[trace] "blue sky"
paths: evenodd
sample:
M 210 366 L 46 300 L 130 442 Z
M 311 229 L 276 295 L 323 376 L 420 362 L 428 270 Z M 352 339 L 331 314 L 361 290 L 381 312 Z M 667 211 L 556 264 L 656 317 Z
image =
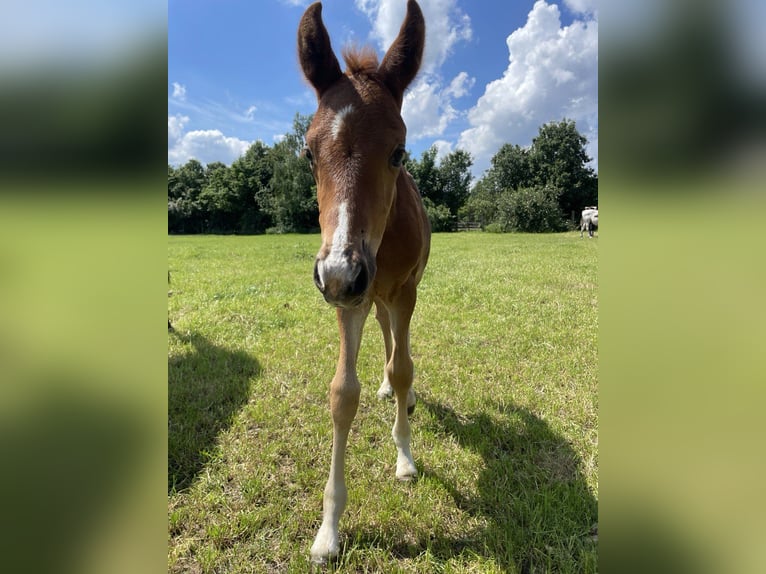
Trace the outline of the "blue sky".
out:
M 543 123 L 566 118 L 575 120 L 579 131 L 589 139 L 588 153 L 598 168 L 598 41 L 596 0 L 518 1 L 419 0 L 426 19 L 427 33 L 423 68 L 405 96 L 403 115 L 408 127 L 408 147 L 416 156 L 435 143 L 442 154 L 461 147 L 474 156 L 474 175 L 480 176 L 502 143 L 529 145 Z M 296 33 L 299 20 L 309 0 L 168 0 L 168 162 L 178 166 L 193 157 L 205 164 L 215 160 L 229 164 L 257 139 L 271 145 L 291 129 L 294 113 L 310 114 L 317 108 L 314 94 L 301 75 L 296 53 Z M 338 58 L 343 44 L 372 44 L 381 58 L 398 31 L 405 12 L 406 0 L 325 0 L 322 14 Z

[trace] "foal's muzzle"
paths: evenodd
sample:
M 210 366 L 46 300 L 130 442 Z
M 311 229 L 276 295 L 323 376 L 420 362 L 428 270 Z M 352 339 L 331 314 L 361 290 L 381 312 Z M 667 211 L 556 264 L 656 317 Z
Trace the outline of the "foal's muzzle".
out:
M 375 272 L 375 262 L 365 255 L 359 255 L 347 250 L 341 258 L 317 258 L 314 267 L 314 280 L 315 284 L 327 302 L 337 307 L 354 307 L 361 304 L 370 285 Z

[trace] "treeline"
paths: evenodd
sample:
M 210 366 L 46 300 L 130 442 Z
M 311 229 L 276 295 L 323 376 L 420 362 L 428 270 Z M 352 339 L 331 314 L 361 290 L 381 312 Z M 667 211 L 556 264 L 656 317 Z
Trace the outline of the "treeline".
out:
M 420 159 L 409 158 L 407 168 L 417 183 L 434 231 L 455 230 L 458 220 L 479 222 L 485 229 L 500 231 L 558 231 L 566 228 L 573 212 L 586 205 L 597 204 L 597 178 L 586 164 L 589 160 L 585 151 L 586 139 L 578 133 L 572 121 L 545 124 L 529 149 L 505 144 L 492 159 L 492 165 L 472 189 L 470 170 L 473 158 L 465 150 L 455 150 L 437 161 L 437 148 L 433 147 L 422 153 Z M 301 154 L 304 136 L 312 117 L 296 114 L 292 131 L 271 147 L 258 141 L 229 166 L 217 161 L 204 166 L 194 158 L 178 168 L 168 165 L 168 229 L 170 233 L 258 234 L 262 233 L 312 232 L 318 230 L 318 211 L 315 185 L 308 162 Z
M 461 219 L 479 222 L 485 230 L 533 232 L 563 231 L 573 225 L 583 207 L 598 204 L 598 177 L 587 164 L 590 160 L 585 150 L 587 139 L 578 132 L 573 121 L 563 121 L 544 124 L 528 149 L 505 143 L 491 160 L 491 166 L 477 183 L 458 213 Z
M 194 158 L 178 168 L 168 165 L 168 229 L 170 233 L 227 233 L 250 234 L 269 232 L 308 232 L 317 228 L 318 212 L 314 182 L 307 160 L 300 156 L 304 136 L 312 117 L 297 114 L 293 123 L 293 131 L 271 147 L 257 140 L 243 155 L 228 166 L 220 162 L 213 162 L 204 167 Z

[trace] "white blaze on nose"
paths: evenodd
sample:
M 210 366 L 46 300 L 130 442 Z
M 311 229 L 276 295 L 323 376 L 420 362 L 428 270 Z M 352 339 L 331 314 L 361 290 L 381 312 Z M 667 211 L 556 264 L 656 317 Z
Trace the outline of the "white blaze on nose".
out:
M 324 244 L 316 261 L 316 274 L 315 281 L 326 298 L 330 295 L 331 297 L 344 296 L 344 294 L 356 280 L 362 270 L 362 265 L 354 263 L 351 258 L 352 236 L 349 207 L 347 202 L 343 201 L 336 207 L 336 223 L 330 245 Z M 325 257 L 321 257 L 322 252 L 326 253 Z M 325 250 L 329 247 L 329 252 Z
M 333 140 L 336 140 L 343 126 L 344 121 L 347 116 L 353 111 L 353 106 L 349 104 L 340 109 L 335 116 L 332 121 L 331 128 L 331 133 Z
M 333 237 L 331 250 L 325 262 L 325 266 L 335 267 L 336 268 L 346 266 L 346 261 L 343 255 L 345 249 L 349 242 L 349 222 L 347 206 L 347 202 L 343 201 L 338 207 L 337 222 Z

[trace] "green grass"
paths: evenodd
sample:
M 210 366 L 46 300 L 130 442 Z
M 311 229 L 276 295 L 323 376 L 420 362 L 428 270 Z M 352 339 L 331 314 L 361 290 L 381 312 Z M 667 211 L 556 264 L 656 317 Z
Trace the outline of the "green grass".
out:
M 410 484 L 394 480 L 396 453 L 390 434 L 395 407 L 374 397 L 384 369 L 382 337 L 372 313 L 367 322 L 357 370 L 363 385 L 360 407 L 350 435 L 347 461 L 348 507 L 340 523 L 343 552 L 328 572 L 597 572 L 597 548 L 590 531 L 597 520 L 598 477 L 597 450 L 597 278 L 598 240 L 581 239 L 574 233 L 544 235 L 463 233 L 435 235 L 411 330 L 419 404 L 412 418 L 412 449 L 421 478 Z M 325 303 L 310 278 L 319 236 L 169 237 L 169 267 L 172 275 L 168 314 L 176 331 L 168 335 L 169 436 L 168 493 L 169 572 L 308 572 L 309 549 L 321 517 L 321 496 L 329 467 L 331 431 L 327 392 L 337 359 L 338 337 L 334 310 Z

